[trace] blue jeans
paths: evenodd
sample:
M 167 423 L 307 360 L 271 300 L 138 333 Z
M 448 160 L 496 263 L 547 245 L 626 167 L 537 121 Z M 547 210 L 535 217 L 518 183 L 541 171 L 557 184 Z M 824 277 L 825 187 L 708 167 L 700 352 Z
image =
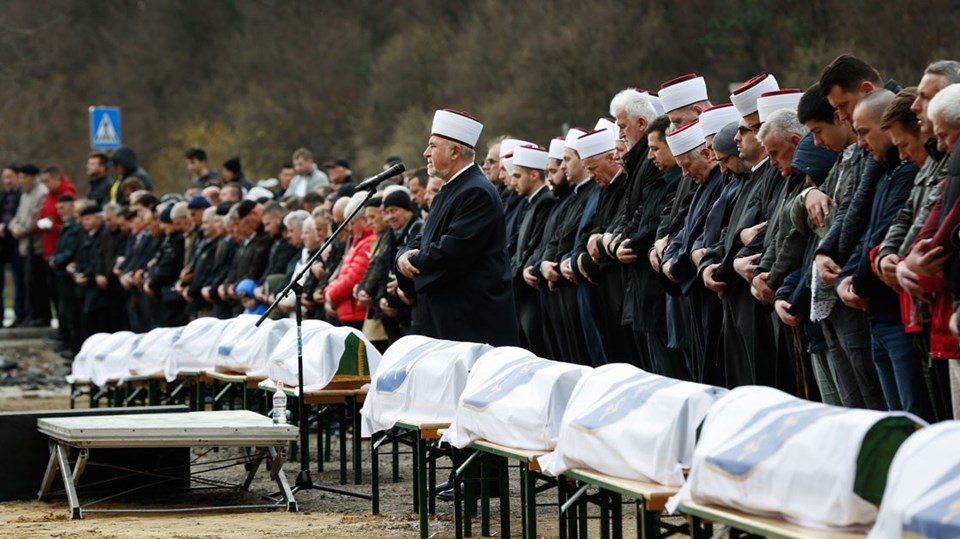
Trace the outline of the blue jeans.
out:
M 933 420 L 932 407 L 922 371 L 922 356 L 920 350 L 914 345 L 913 336 L 905 333 L 903 325 L 899 322 L 884 322 L 870 321 L 870 327 L 873 359 L 888 408 L 892 411 L 908 411 L 928 421 Z

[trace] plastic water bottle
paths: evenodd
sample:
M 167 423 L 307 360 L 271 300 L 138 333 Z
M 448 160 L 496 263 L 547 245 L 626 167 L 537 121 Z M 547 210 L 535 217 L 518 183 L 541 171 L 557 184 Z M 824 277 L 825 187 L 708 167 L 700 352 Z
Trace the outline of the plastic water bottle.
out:
M 276 391 L 273 397 L 273 423 L 279 425 L 286 424 L 287 397 L 284 391 L 284 386 L 282 381 L 278 381 L 276 385 Z

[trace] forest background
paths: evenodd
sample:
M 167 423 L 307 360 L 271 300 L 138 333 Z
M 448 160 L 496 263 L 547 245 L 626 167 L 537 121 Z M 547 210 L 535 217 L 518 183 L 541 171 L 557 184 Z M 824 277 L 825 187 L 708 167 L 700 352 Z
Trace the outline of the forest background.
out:
M 782 87 L 807 88 L 831 59 L 842 53 L 857 54 L 905 86 L 915 85 L 929 60 L 957 57 L 957 1 L 891 2 L 866 1 L 686 0 L 677 2 L 556 0 L 549 2 L 386 0 L 293 1 L 289 0 L 5 0 L 0 17 L 0 161 L 59 166 L 86 191 L 83 163 L 89 151 L 88 106 L 109 105 L 122 107 L 123 143 L 133 148 L 161 192 L 182 190 L 189 183 L 182 152 L 192 146 L 206 147 L 213 168 L 230 156 L 241 155 L 248 178 L 272 177 L 297 146 L 312 148 L 319 163 L 335 155 L 351 159 L 356 176 L 377 173 L 387 155 L 400 155 L 411 169 L 424 164 L 421 154 L 434 109 L 446 107 L 470 111 L 485 123 L 484 138 L 504 133 L 545 144 L 569 126 L 592 125 L 618 90 L 631 86 L 655 89 L 665 80 L 693 71 L 705 76 L 714 104 L 728 101 L 730 86 L 763 70 L 775 74 Z

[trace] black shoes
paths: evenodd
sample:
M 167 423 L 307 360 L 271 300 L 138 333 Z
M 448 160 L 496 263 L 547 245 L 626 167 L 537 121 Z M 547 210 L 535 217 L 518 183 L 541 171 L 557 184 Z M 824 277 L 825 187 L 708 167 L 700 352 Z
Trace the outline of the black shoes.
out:
M 437 500 L 445 502 L 450 502 L 454 501 L 454 491 L 451 485 L 450 488 L 445 489 L 438 492 L 436 496 Z
M 437 490 L 436 499 L 445 502 L 452 502 L 454 499 L 454 492 L 452 483 L 448 481 L 437 486 Z M 488 496 L 491 498 L 498 498 L 500 495 L 500 482 L 492 479 L 489 484 L 489 489 Z M 461 489 L 465 488 L 464 487 L 463 483 L 461 483 Z M 479 491 L 477 491 L 476 495 L 479 495 Z

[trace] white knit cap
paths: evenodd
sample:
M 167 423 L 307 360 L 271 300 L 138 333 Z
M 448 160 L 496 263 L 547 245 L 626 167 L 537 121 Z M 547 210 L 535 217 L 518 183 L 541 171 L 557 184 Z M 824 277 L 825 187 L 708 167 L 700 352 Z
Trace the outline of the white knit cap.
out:
M 258 201 L 263 198 L 273 199 L 274 195 L 268 188 L 262 187 L 258 185 L 249 190 L 244 198 L 246 200 Z
M 594 129 L 595 130 L 610 129 L 615 135 L 619 136 L 619 128 L 616 123 L 616 122 L 609 118 L 604 117 L 599 119 L 596 123 Z
M 803 94 L 802 90 L 798 89 L 785 89 L 763 93 L 758 100 L 758 109 L 760 121 L 764 122 L 774 111 L 782 109 L 788 109 L 796 111 L 800 100 Z
M 588 131 L 583 128 L 573 128 L 567 131 L 564 141 L 564 147 L 567 148 L 573 149 L 574 151 L 578 151 L 578 139 Z
M 346 206 L 344 210 L 344 215 L 352 215 L 355 210 L 363 204 L 366 199 L 367 195 L 366 191 L 358 191 L 351 197 Z
M 435 114 L 431 130 L 431 134 L 462 144 L 471 148 L 475 146 L 484 126 L 468 113 L 446 109 L 435 111 Z
M 662 106 L 665 112 L 669 112 L 691 104 L 707 100 L 708 96 L 704 78 L 692 73 L 687 75 L 673 79 L 662 84 L 658 94 Z
M 688 152 L 704 144 L 705 142 L 699 121 L 695 121 L 690 124 L 678 129 L 667 135 L 667 142 L 671 151 L 674 156 L 679 156 Z
M 761 73 L 740 85 L 730 96 L 730 100 L 737 109 L 741 117 L 745 117 L 758 111 L 757 100 L 763 93 L 778 90 L 779 86 L 777 81 L 774 76 L 766 73 Z
M 577 142 L 577 150 L 581 159 L 586 159 L 598 155 L 614 151 L 616 146 L 617 136 L 615 132 L 608 129 L 602 129 L 589 132 L 581 136 Z
M 740 121 L 741 115 L 731 103 L 727 103 L 709 108 L 703 111 L 699 117 L 699 121 L 704 137 L 716 134 L 722 128 L 729 123 Z
M 513 165 L 520 166 L 532 169 L 545 170 L 547 166 L 549 155 L 547 151 L 533 145 L 523 145 L 514 149 L 514 153 L 512 161 Z
M 551 140 L 549 148 L 549 158 L 556 159 L 562 161 L 563 157 L 564 144 L 565 140 L 564 137 L 557 137 Z

